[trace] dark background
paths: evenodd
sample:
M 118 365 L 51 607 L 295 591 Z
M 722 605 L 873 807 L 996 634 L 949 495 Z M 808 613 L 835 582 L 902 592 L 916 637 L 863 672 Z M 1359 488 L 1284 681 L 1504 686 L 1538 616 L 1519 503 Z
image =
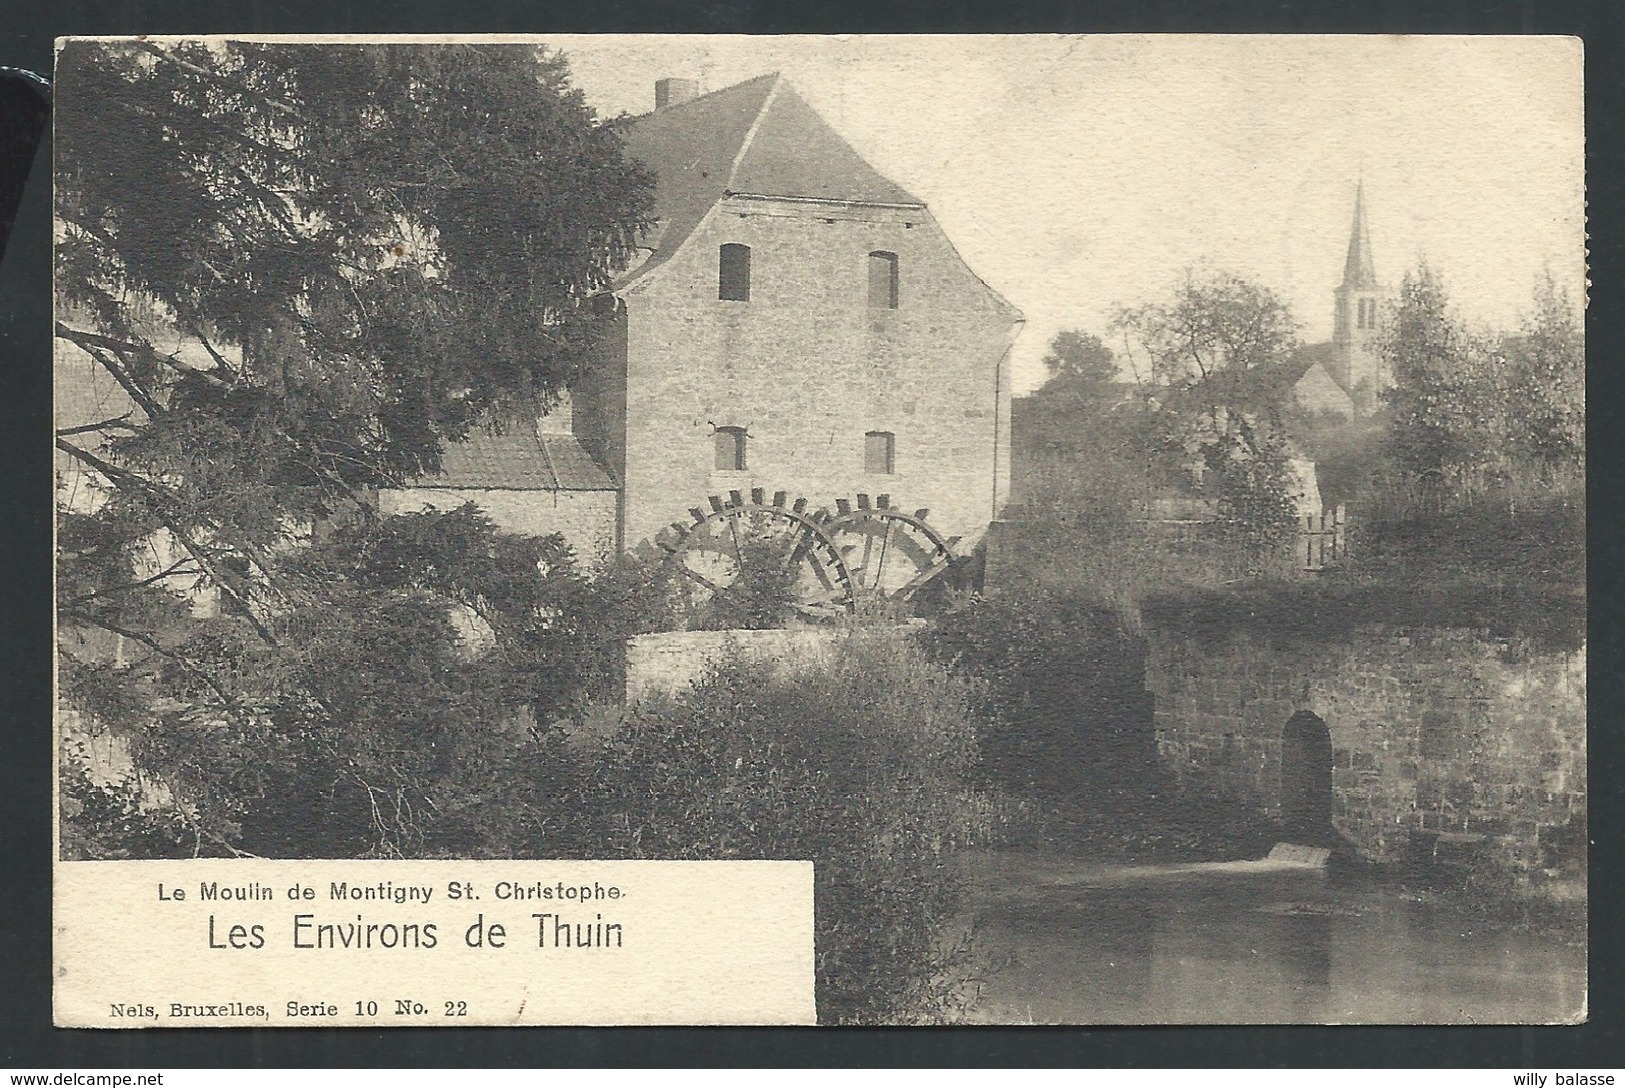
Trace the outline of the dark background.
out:
M 1303 0 L 998 0 L 929 0 L 785 2 L 781 0 L 563 0 L 543 5 L 517 0 L 191 0 L 166 4 L 156 0 L 0 0 L 0 65 L 50 75 L 53 37 L 72 34 L 229 33 L 665 32 L 669 33 L 1138 32 L 1573 34 L 1586 41 L 1588 185 L 1593 286 L 1588 318 L 1590 460 L 1590 782 L 1603 784 L 1591 797 L 1591 1023 L 1581 1027 L 1501 1028 L 451 1029 L 232 1029 L 113 1031 L 61 1030 L 50 1027 L 51 627 L 49 139 L 37 151 L 0 265 L 0 434 L 7 437 L 0 500 L 0 736 L 0 1066 L 14 1070 L 112 1067 L 705 1065 L 1022 1066 L 1324 1066 L 1566 1068 L 1625 1065 L 1620 994 L 1621 823 L 1621 569 L 1620 363 L 1620 156 L 1625 155 L 1619 14 L 1609 0 L 1307 2 Z M 12 77 L 0 87 L 0 218 L 11 212 L 10 187 L 26 168 L 27 132 L 40 95 L 28 79 Z

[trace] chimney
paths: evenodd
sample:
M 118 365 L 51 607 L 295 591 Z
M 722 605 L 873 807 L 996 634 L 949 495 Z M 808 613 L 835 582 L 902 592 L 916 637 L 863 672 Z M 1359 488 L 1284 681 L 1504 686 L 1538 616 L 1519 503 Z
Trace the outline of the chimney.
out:
M 698 96 L 699 86 L 697 80 L 678 78 L 663 78 L 655 82 L 655 109 L 660 109 L 687 101 Z

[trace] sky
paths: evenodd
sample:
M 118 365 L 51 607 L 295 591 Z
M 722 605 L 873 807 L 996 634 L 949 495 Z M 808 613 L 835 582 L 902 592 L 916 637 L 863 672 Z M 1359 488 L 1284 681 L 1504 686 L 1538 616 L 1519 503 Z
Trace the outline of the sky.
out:
M 1582 49 L 1577 39 L 1468 37 L 1034 36 L 979 37 L 556 36 L 542 39 L 569 56 L 574 82 L 603 115 L 651 110 L 657 77 L 697 78 L 704 92 L 777 70 L 875 167 L 925 201 L 971 268 L 1027 315 L 1011 359 L 1018 393 L 1042 382 L 1044 348 L 1058 329 L 1075 328 L 1105 336 L 1114 308 L 1163 299 L 1191 266 L 1234 272 L 1272 289 L 1290 305 L 1307 343 L 1330 339 L 1333 290 L 1342 274 L 1357 181 L 1363 183 L 1377 275 L 1390 290 L 1422 259 L 1442 275 L 1463 318 L 1491 328 L 1516 328 L 1538 280 L 1548 270 L 1577 302 L 1585 296 Z

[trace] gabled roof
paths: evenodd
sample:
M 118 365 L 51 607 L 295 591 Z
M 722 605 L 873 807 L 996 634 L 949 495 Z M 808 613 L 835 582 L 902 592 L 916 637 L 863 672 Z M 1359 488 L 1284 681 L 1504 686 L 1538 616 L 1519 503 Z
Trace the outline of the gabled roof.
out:
M 922 201 L 872 168 L 783 78 L 778 78 L 753 131 L 737 160 L 727 186 L 728 192 L 772 196 L 810 198 L 875 204 L 920 205 Z
M 630 157 L 646 165 L 656 176 L 655 212 L 660 226 L 645 239 L 655 251 L 638 273 L 662 262 L 679 248 L 713 206 L 726 195 L 740 194 L 786 198 L 806 198 L 866 204 L 924 206 L 917 198 L 876 171 L 843 140 L 782 77 L 775 72 L 624 121 L 621 131 Z
M 1320 362 L 1314 362 L 1293 387 L 1293 395 L 1300 406 L 1308 410 L 1329 411 L 1348 417 L 1354 415 L 1354 403 L 1349 395 Z
M 540 434 L 527 425 L 500 435 L 476 431 L 460 442 L 448 444 L 443 454 L 441 473 L 412 480 L 411 487 L 440 489 L 583 491 L 614 490 L 616 485 L 606 471 L 590 458 L 574 436 L 567 434 Z
M 1302 345 L 1289 355 L 1280 365 L 1280 378 L 1286 383 L 1293 383 L 1300 380 L 1317 365 L 1328 371 L 1337 358 L 1337 345 L 1330 341 Z

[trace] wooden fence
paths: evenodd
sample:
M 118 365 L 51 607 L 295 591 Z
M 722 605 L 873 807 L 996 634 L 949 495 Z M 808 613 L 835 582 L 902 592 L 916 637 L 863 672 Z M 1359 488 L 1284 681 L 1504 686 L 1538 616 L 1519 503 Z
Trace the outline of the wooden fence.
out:
M 1339 504 L 1318 514 L 1298 516 L 1289 556 L 1278 552 L 1276 563 L 1284 561 L 1289 569 L 1317 573 L 1345 562 L 1348 554 L 1346 505 Z M 1257 558 L 1246 558 L 1245 549 L 1234 555 L 1228 554 L 1238 546 L 1225 540 L 1223 523 L 1214 519 L 1160 518 L 1147 520 L 1146 524 L 1155 528 L 1164 546 L 1176 555 L 1201 556 L 1216 560 L 1226 557 L 1240 569 L 1257 566 Z
M 1300 517 L 1294 557 L 1305 571 L 1320 571 L 1343 561 L 1347 555 L 1346 525 L 1347 521 L 1345 504 L 1339 504 L 1332 510 L 1323 509 L 1318 515 L 1307 515 Z
M 1194 575 L 1199 566 L 1220 580 L 1232 580 L 1269 572 L 1289 575 L 1318 573 L 1345 563 L 1348 557 L 1347 505 L 1341 504 L 1314 514 L 1295 518 L 1296 532 L 1262 558 L 1228 533 L 1225 521 L 1196 509 L 1153 507 L 1137 522 L 1149 531 L 1150 553 L 1140 554 L 1145 545 L 1123 540 L 1124 554 L 1137 554 L 1139 563 L 1175 563 L 1185 575 Z M 1005 532 L 1020 532 L 1019 525 L 1036 523 L 1049 515 L 1037 505 L 1010 505 L 1000 526 L 998 539 L 1007 551 Z M 1087 514 L 1071 513 L 1073 523 L 1082 522 Z

